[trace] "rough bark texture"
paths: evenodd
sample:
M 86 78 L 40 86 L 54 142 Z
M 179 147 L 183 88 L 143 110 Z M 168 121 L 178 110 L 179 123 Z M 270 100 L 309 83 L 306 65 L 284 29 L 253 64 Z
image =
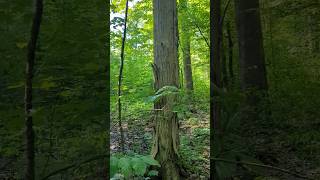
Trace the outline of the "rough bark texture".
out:
M 191 61 L 190 46 L 190 31 L 189 29 L 190 23 L 189 21 L 187 12 L 188 4 L 187 0 L 182 0 L 181 2 L 180 0 L 180 5 L 182 8 L 181 16 L 182 18 L 181 26 L 182 31 L 181 38 L 183 53 L 183 59 L 184 73 L 184 77 L 185 87 L 189 92 L 193 90 L 193 86 L 192 69 Z
M 210 70 L 211 68 L 210 75 L 210 98 L 211 96 L 210 103 L 210 127 L 211 131 L 210 138 L 211 147 L 210 152 L 210 167 L 211 175 L 210 179 L 217 179 L 217 175 L 213 159 L 216 150 L 216 146 L 214 145 L 215 139 L 219 138 L 219 125 L 220 109 L 218 105 L 214 101 L 214 87 L 220 88 L 222 87 L 221 74 L 220 50 L 221 44 L 220 45 L 221 31 L 220 21 L 221 17 L 221 0 L 210 0 L 210 28 L 211 26 L 210 35 Z
M 236 18 L 238 34 L 239 42 L 239 51 L 240 71 L 241 85 L 244 90 L 252 89 L 259 90 L 267 90 L 268 87 L 267 82 L 263 44 L 261 25 L 259 4 L 259 0 L 235 0 L 236 14 Z
M 153 0 L 154 12 L 154 62 L 153 66 L 155 82 L 155 89 L 157 90 L 165 86 L 179 86 L 179 68 L 177 54 L 177 25 L 176 20 L 177 16 L 176 5 L 176 0 Z M 154 144 L 152 150 L 152 155 L 160 162 L 161 166 L 160 174 L 163 180 L 173 180 L 180 179 L 179 170 L 179 166 L 177 165 L 179 137 L 178 132 L 178 121 L 176 113 L 172 112 L 173 104 L 175 101 L 176 97 L 172 96 L 163 98 L 154 104 L 156 110 L 155 123 L 156 123 L 154 140 Z M 163 109 L 160 112 L 159 109 Z
M 26 160 L 27 164 L 26 168 L 25 177 L 26 180 L 31 180 L 35 179 L 35 174 L 34 145 L 34 138 L 33 121 L 31 112 L 32 108 L 32 85 L 33 73 L 35 58 L 37 41 L 40 29 L 41 20 L 43 8 L 43 0 L 36 0 L 35 5 L 35 9 L 32 26 L 30 40 L 28 46 L 28 52 L 26 66 L 26 74 L 25 97 L 25 110 L 26 142 L 27 147 L 26 148 Z

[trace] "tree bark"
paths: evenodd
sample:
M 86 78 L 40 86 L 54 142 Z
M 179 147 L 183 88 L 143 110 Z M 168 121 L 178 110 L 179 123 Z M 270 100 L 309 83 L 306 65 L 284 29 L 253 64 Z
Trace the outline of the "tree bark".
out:
M 265 59 L 263 45 L 263 41 L 261 24 L 260 15 L 259 0 L 235 0 L 236 18 L 237 27 L 239 42 L 239 51 L 240 71 L 241 85 L 243 89 L 247 91 L 252 90 L 257 90 L 261 92 L 268 89 L 267 81 L 267 77 L 265 63 Z M 259 100 L 259 97 L 255 95 L 249 95 L 248 98 L 248 102 L 252 105 L 256 105 Z
M 174 86 L 179 87 L 179 68 L 177 52 L 177 26 L 176 21 L 177 15 L 176 4 L 176 0 L 153 0 L 154 28 L 154 62 L 153 66 L 155 82 L 155 91 L 165 86 Z M 179 167 L 177 163 L 178 157 L 178 146 L 179 142 L 178 123 L 177 114 L 172 111 L 176 98 L 173 94 L 170 96 L 164 97 L 154 104 L 154 109 L 162 109 L 162 111 L 156 111 L 155 120 L 156 125 L 155 129 L 154 142 L 152 150 L 152 154 L 161 165 L 160 176 L 165 180 L 180 180 Z
M 32 26 L 30 40 L 28 46 L 28 50 L 26 66 L 26 73 L 25 96 L 25 110 L 26 142 L 27 147 L 26 148 L 27 168 L 26 166 L 25 179 L 28 180 L 35 180 L 35 167 L 34 134 L 33 126 L 32 111 L 32 82 L 34 71 L 34 67 L 36 51 L 37 41 L 39 33 L 42 16 L 43 6 L 43 0 L 36 0 L 35 5 L 35 9 Z

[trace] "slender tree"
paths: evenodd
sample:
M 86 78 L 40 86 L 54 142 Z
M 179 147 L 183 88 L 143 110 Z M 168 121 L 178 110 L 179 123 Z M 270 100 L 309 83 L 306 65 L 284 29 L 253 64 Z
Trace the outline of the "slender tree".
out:
M 234 44 L 233 43 L 232 36 L 230 28 L 230 25 L 228 21 L 227 26 L 227 30 L 228 46 L 228 68 L 230 80 L 231 85 L 232 85 L 234 80 L 233 63 L 233 48 Z
M 126 3 L 125 15 L 124 24 L 124 30 L 122 40 L 121 52 L 120 57 L 120 66 L 119 70 L 118 89 L 118 120 L 120 132 L 120 147 L 122 151 L 123 153 L 125 149 L 124 146 L 125 145 L 123 128 L 122 123 L 122 114 L 121 93 L 122 80 L 123 76 L 124 58 L 124 54 L 126 37 L 127 25 L 128 7 L 128 1 L 130 0 L 127 0 Z
M 34 135 L 33 125 L 32 110 L 32 82 L 34 71 L 34 67 L 36 51 L 37 41 L 39 33 L 42 16 L 43 8 L 43 0 L 35 0 L 35 8 L 32 26 L 30 40 L 28 44 L 28 50 L 26 66 L 26 73 L 25 96 L 25 123 L 26 129 L 26 151 L 27 165 L 25 175 L 25 180 L 31 180 L 35 179 L 35 166 Z
M 191 61 L 190 46 L 190 35 L 191 37 L 189 26 L 190 26 L 188 12 L 187 14 L 188 8 L 188 0 L 182 0 L 180 1 L 181 11 L 181 19 L 182 17 L 181 26 L 182 31 L 181 34 L 181 42 L 183 51 L 183 56 L 184 76 L 185 87 L 188 92 L 190 92 L 193 90 L 193 86 L 192 67 Z
M 227 70 L 227 64 L 226 49 L 224 37 L 223 32 L 222 30 L 220 41 L 221 41 L 221 49 L 220 47 L 221 53 L 221 65 L 222 73 L 221 71 L 222 75 L 222 86 L 226 88 L 227 87 L 228 87 L 229 80 Z
M 179 87 L 179 66 L 177 52 L 177 25 L 176 21 L 177 15 L 176 4 L 176 0 L 153 0 L 154 32 L 154 62 L 153 67 L 155 83 L 155 91 L 165 86 L 172 86 Z M 161 166 L 160 174 L 164 180 L 176 180 L 180 179 L 179 167 L 177 163 L 178 161 L 178 152 L 179 138 L 177 114 L 172 111 L 176 98 L 173 94 L 162 98 L 154 104 L 155 112 L 155 127 L 154 144 L 152 150 L 152 155 L 160 162 Z

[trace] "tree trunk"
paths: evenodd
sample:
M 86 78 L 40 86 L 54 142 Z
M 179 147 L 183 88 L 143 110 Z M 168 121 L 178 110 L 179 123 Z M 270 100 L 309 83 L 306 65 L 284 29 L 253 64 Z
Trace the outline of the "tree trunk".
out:
M 120 134 L 120 147 L 122 152 L 126 151 L 125 150 L 124 144 L 125 146 L 124 133 L 122 123 L 122 110 L 121 97 L 122 95 L 121 90 L 123 73 L 124 59 L 124 54 L 126 37 L 127 25 L 128 7 L 129 0 L 127 0 L 126 3 L 125 15 L 124 24 L 124 30 L 122 40 L 121 52 L 120 57 L 121 58 L 120 61 L 119 75 L 118 84 L 118 119 Z
M 238 34 L 239 42 L 239 51 L 240 71 L 241 85 L 244 90 L 259 90 L 259 91 L 268 89 L 264 54 L 262 33 L 261 26 L 260 13 L 259 4 L 259 0 L 235 0 L 236 14 L 236 18 Z M 259 100 L 258 96 L 254 95 L 249 95 L 248 100 L 249 104 L 256 105 Z
M 187 91 L 191 92 L 193 89 L 193 85 L 192 68 L 191 62 L 190 47 L 190 37 L 184 37 L 187 38 L 182 41 L 184 41 L 183 46 L 184 51 L 183 52 L 183 56 L 184 72 L 184 76 L 185 86 L 187 90 Z
M 228 45 L 228 65 L 229 73 L 231 84 L 232 87 L 234 83 L 234 79 L 233 64 L 233 45 L 232 36 L 230 28 L 230 25 L 228 21 L 227 25 L 227 29 Z
M 220 134 L 219 128 L 220 118 L 220 108 L 218 104 L 214 102 L 213 96 L 215 96 L 214 91 L 215 87 L 220 88 L 222 87 L 221 74 L 220 50 L 221 46 L 221 28 L 220 24 L 221 14 L 221 0 L 210 0 L 210 28 L 211 26 L 210 35 L 210 70 L 211 68 L 210 75 L 210 98 L 211 96 L 210 103 L 210 128 L 213 133 L 210 133 L 210 142 L 211 146 L 210 151 L 210 167 L 211 175 L 210 179 L 218 179 L 217 173 L 213 159 L 212 159 L 216 153 L 218 147 L 213 143 L 219 138 Z
M 225 52 L 225 45 L 223 32 L 222 31 L 220 40 L 221 42 L 221 49 L 220 47 L 221 53 L 221 60 L 222 76 L 222 82 L 223 80 L 222 86 L 226 88 L 228 87 L 229 79 L 228 80 L 227 65 L 227 58 Z
M 43 0 L 36 0 L 35 5 L 35 9 L 32 26 L 30 40 L 28 46 L 28 52 L 26 66 L 26 73 L 25 96 L 25 110 L 26 142 L 27 147 L 26 148 L 27 168 L 26 166 L 25 179 L 28 180 L 35 180 L 35 171 L 34 138 L 33 122 L 32 115 L 32 82 L 34 71 L 33 73 L 36 51 L 37 40 L 39 34 L 42 15 L 43 7 Z
M 154 62 L 153 66 L 155 82 L 155 91 L 165 86 L 174 86 L 179 87 L 179 67 L 177 55 L 177 25 L 176 20 L 177 16 L 176 5 L 176 0 L 153 0 L 154 12 Z M 177 163 L 178 157 L 178 150 L 179 138 L 177 114 L 172 111 L 176 98 L 172 95 L 170 96 L 161 98 L 160 101 L 156 102 L 154 106 L 156 110 L 155 121 L 156 125 L 155 130 L 154 142 L 152 150 L 152 154 L 161 165 L 160 176 L 165 180 L 176 180 L 180 179 L 179 171 L 179 167 Z M 159 109 L 163 109 L 160 112 Z
M 268 118 L 270 114 L 267 101 L 266 100 L 268 87 L 267 82 L 267 78 L 263 45 L 263 41 L 261 24 L 260 15 L 259 0 L 235 0 L 236 18 L 237 29 L 238 33 L 239 51 L 240 72 L 241 86 L 246 94 L 246 104 L 249 108 L 245 112 L 246 116 L 241 118 L 241 124 L 244 124 L 240 130 L 243 141 L 245 143 L 251 148 L 250 152 L 254 152 L 256 157 L 262 157 L 265 155 L 255 150 L 264 145 L 265 144 L 260 142 L 267 142 L 270 138 L 266 135 L 268 130 L 260 127 L 266 127 L 270 126 Z M 245 171 L 242 176 L 246 179 L 252 179 L 252 175 L 249 171 Z M 255 141 L 258 139 L 262 141 Z
M 190 32 L 189 28 L 190 24 L 187 11 L 188 9 L 188 4 L 187 0 L 183 0 L 181 1 L 180 2 L 180 6 L 182 7 L 181 16 L 182 20 L 181 25 L 182 32 L 181 37 L 182 46 L 183 54 L 184 77 L 185 87 L 188 92 L 190 92 L 193 90 L 193 86 L 192 67 L 191 63 L 190 46 Z

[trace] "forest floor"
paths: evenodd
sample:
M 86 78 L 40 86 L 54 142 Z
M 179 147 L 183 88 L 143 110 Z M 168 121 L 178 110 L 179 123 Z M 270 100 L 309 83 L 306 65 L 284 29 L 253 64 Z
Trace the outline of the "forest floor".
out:
M 262 164 L 278 167 L 284 170 L 287 170 L 302 177 L 300 177 L 275 170 L 267 169 L 262 169 L 259 174 L 264 176 L 265 180 L 289 180 L 312 179 L 316 180 L 320 179 L 320 156 L 319 141 L 314 141 L 317 137 L 319 127 L 315 126 L 314 122 L 320 122 L 316 119 L 313 121 L 305 121 L 308 122 L 313 122 L 313 124 L 307 123 L 303 124 L 290 121 L 284 122 L 277 122 L 271 126 L 273 127 L 261 130 L 268 134 L 254 136 L 255 146 L 255 153 L 259 157 L 255 157 L 264 163 Z
M 209 113 L 202 111 L 198 111 L 194 113 L 189 113 L 187 117 L 185 116 L 179 119 L 180 139 L 180 147 L 179 152 L 181 156 L 181 160 L 182 165 L 188 173 L 195 175 L 200 179 L 208 179 L 210 172 L 210 164 L 209 160 L 210 144 Z M 152 141 L 154 124 L 152 119 L 152 115 L 148 116 L 144 115 L 142 116 L 129 118 L 123 122 L 123 126 L 125 139 L 125 150 L 127 153 L 150 154 Z M 111 123 L 111 134 L 110 139 L 111 143 L 110 147 L 111 153 L 120 153 L 120 145 L 119 147 L 120 137 L 118 123 Z M 117 122 L 114 118 L 112 122 Z
M 314 180 L 320 179 L 320 160 L 319 141 L 311 140 L 316 138 L 318 133 L 319 125 L 313 124 L 319 120 L 314 120 L 312 124 L 307 124 L 302 125 L 291 121 L 283 122 L 274 122 L 269 124 L 267 128 L 261 129 L 261 133 L 256 136 L 252 136 L 256 158 L 265 165 L 269 165 L 283 169 Z M 210 146 L 209 113 L 205 111 L 195 110 L 179 119 L 180 125 L 180 154 L 182 158 L 182 163 L 188 173 L 197 175 L 205 179 L 209 178 L 210 170 L 210 165 L 209 158 Z M 150 154 L 153 132 L 153 128 L 152 115 L 145 115 L 133 116 L 127 119 L 123 124 L 125 139 L 125 150 L 130 153 L 145 154 Z M 293 175 L 275 170 L 263 168 L 259 168 L 259 170 L 255 169 L 251 172 L 256 177 L 256 180 L 298 180 L 303 179 Z M 119 128 L 114 118 L 111 128 L 111 144 L 110 148 L 112 153 L 120 153 L 119 145 L 120 137 Z

